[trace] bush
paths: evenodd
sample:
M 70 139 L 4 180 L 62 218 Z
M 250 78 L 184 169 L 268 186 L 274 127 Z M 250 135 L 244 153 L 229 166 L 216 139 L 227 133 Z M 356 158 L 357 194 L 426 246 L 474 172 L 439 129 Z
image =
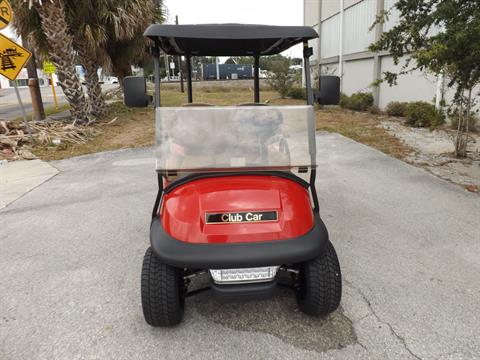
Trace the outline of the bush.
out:
M 355 93 L 350 96 L 348 101 L 348 105 L 347 107 L 352 110 L 359 111 L 366 111 L 372 106 L 374 101 L 373 96 L 371 93 L 364 93 L 358 92 L 360 93 Z
M 368 112 L 372 114 L 377 115 L 383 114 L 382 110 L 376 106 L 371 106 L 368 110 Z
M 288 94 L 289 97 L 293 99 L 305 100 L 306 98 L 306 89 L 304 88 L 298 87 L 295 87 L 291 88 Z
M 436 110 L 434 105 L 428 103 L 423 101 L 419 101 L 415 102 L 408 103 L 405 115 L 407 119 L 406 124 L 416 127 L 424 127 L 435 128 L 444 123 L 444 117 L 442 112 Z
M 339 105 L 343 108 L 345 108 L 357 111 L 367 111 L 372 107 L 373 103 L 373 95 L 370 93 L 365 93 L 360 92 L 352 94 L 351 96 L 344 95 L 346 94 L 341 94 L 340 101 Z
M 280 94 L 282 99 L 286 97 L 289 93 L 292 88 L 294 83 L 294 79 L 290 73 L 290 62 L 288 58 L 281 57 L 273 61 L 270 66 L 270 73 L 267 81 L 271 88 L 276 91 Z
M 341 93 L 340 96 L 339 102 L 339 106 L 342 108 L 347 108 L 348 106 L 349 95 L 348 97 L 345 93 Z
M 405 117 L 406 115 L 408 104 L 409 103 L 405 102 L 392 101 L 387 105 L 386 110 L 385 108 L 386 112 L 389 116 L 401 117 Z
M 475 131 L 473 132 L 480 130 L 479 128 L 480 122 L 479 117 L 475 114 L 472 113 L 470 117 L 469 124 L 469 131 Z M 459 115 L 457 110 L 455 108 L 455 111 L 449 114 L 450 126 L 453 130 L 458 130 Z M 464 126 L 465 128 L 465 123 Z

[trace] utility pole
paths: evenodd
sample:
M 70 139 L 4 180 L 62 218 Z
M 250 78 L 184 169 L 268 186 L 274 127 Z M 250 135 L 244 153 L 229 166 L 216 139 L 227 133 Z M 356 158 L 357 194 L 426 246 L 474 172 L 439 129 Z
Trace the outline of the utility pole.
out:
M 33 112 L 32 116 L 33 120 L 42 120 L 46 118 L 45 113 L 38 78 L 36 61 L 35 54 L 33 50 L 31 50 L 32 54 L 30 59 L 27 64 L 28 84 L 31 97 L 32 107 Z M 31 49 L 32 47 L 28 46 Z
M 184 92 L 184 87 L 183 76 L 183 72 L 182 61 L 181 56 L 178 56 L 179 69 L 180 83 L 180 89 L 183 94 Z M 178 24 L 178 15 L 175 16 L 175 22 L 177 26 Z
M 169 65 L 168 55 L 166 54 L 164 54 L 165 68 L 166 70 L 167 82 L 170 82 L 170 63 Z

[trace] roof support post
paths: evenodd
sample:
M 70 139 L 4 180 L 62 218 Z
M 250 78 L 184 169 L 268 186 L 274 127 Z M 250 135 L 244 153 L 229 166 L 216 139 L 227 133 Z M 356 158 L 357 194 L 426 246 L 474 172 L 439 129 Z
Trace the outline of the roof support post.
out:
M 152 49 L 152 54 L 154 58 L 154 81 L 155 87 L 154 100 L 154 104 L 155 108 L 160 107 L 160 51 L 159 47 L 158 40 L 155 40 L 155 45 Z
M 186 55 L 187 75 L 187 85 L 188 99 L 188 103 L 192 103 L 193 101 L 192 79 L 192 70 L 191 57 L 190 55 Z
M 260 95 L 259 76 L 259 55 L 255 55 L 254 58 L 254 101 L 255 103 L 259 103 L 260 101 Z
M 306 86 L 307 104 L 309 105 L 313 105 L 313 94 L 311 86 L 311 71 L 309 58 L 313 53 L 313 49 L 308 47 L 308 41 L 304 41 L 303 44 L 304 48 L 303 52 L 304 62 L 305 82 Z

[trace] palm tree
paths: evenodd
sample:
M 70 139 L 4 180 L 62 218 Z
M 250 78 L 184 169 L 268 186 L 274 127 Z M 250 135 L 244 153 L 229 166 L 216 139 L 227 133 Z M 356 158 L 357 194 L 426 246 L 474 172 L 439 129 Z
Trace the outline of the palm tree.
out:
M 111 71 L 118 76 L 121 85 L 124 76 L 131 74 L 131 65 L 142 63 L 145 56 L 145 40 L 142 33 L 148 25 L 155 21 L 160 22 L 164 20 L 163 0 L 28 0 L 28 7 L 24 4 L 27 0 L 13 0 L 16 17 L 15 26 L 18 32 L 36 44 L 39 54 L 49 58 L 55 63 L 62 88 L 71 106 L 72 115 L 77 123 L 82 123 L 100 117 L 105 113 L 105 102 L 102 94 L 97 72 L 98 66 Z M 78 57 L 85 71 L 85 79 L 88 95 L 88 103 L 74 67 Z
M 57 70 L 57 75 L 66 98 L 70 105 L 70 110 L 75 123 L 84 123 L 88 121 L 88 114 L 87 116 L 88 105 L 78 76 L 75 67 L 75 52 L 73 46 L 73 38 L 70 31 L 65 14 L 64 4 L 62 0 L 28 0 L 28 11 L 23 9 L 25 6 L 17 0 L 14 7 L 17 16 L 21 16 L 15 23 L 20 29 L 20 33 L 26 33 L 39 40 L 44 36 L 43 41 L 48 47 L 48 56 L 55 65 Z M 32 26 L 40 25 L 43 35 L 39 35 L 39 28 L 32 28 Z M 34 20 L 32 24 L 28 22 L 29 19 Z M 26 15 L 22 20 L 21 14 Z
M 67 11 L 67 19 L 74 35 L 74 46 L 78 53 L 80 61 L 85 70 L 85 80 L 89 97 L 91 115 L 95 117 L 103 116 L 105 109 L 105 102 L 101 92 L 101 88 L 99 84 L 97 70 L 100 66 L 104 70 L 111 71 L 118 76 L 120 84 L 123 84 L 123 77 L 130 74 L 132 64 L 144 55 L 144 40 L 142 35 L 144 30 L 152 21 L 163 21 L 162 0 L 84 0 L 80 2 L 76 0 L 64 0 Z
M 119 78 L 119 83 L 123 85 L 123 77 L 131 75 L 131 65 L 143 65 L 146 58 L 146 48 L 149 42 L 142 36 L 145 29 L 153 22 L 162 23 L 165 19 L 165 8 L 163 4 L 163 0 L 111 0 L 124 8 L 130 16 L 129 26 L 123 28 L 123 33 L 117 34 L 117 27 L 112 17 L 110 25 L 106 27 L 109 39 L 105 44 L 104 49 L 110 59 L 113 73 Z
M 66 15 L 73 37 L 73 45 L 77 52 L 78 58 L 85 71 L 85 82 L 88 95 L 89 109 L 91 117 L 96 119 L 102 117 L 106 111 L 106 106 L 99 80 L 97 71 L 99 66 L 108 64 L 108 59 L 105 53 L 101 51 L 101 44 L 107 41 L 106 33 L 102 21 L 102 17 L 105 12 L 105 6 L 108 1 L 100 1 L 84 0 L 80 1 L 68 0 L 64 0 L 66 9 Z

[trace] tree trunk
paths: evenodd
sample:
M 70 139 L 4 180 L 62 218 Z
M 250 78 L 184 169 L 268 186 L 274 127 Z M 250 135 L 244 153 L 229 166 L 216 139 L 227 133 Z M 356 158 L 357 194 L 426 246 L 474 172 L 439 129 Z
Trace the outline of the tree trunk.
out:
M 87 116 L 88 105 L 85 98 L 82 86 L 76 72 L 75 63 L 75 53 L 73 47 L 73 40 L 66 21 L 63 2 L 59 0 L 53 0 L 52 2 L 46 1 L 41 5 L 37 5 L 37 9 L 42 21 L 42 29 L 46 36 L 48 42 L 50 59 L 55 64 L 62 89 L 66 98 L 70 105 L 70 110 L 75 123 L 84 123 L 88 122 L 88 114 Z
M 32 52 L 32 56 L 27 64 L 28 82 L 29 89 L 31 97 L 33 113 L 33 120 L 45 120 L 45 114 L 39 82 L 37 71 L 37 68 L 35 54 L 33 50 L 29 50 Z M 27 46 L 31 49 L 33 47 Z
M 116 65 L 114 62 L 112 65 L 112 70 L 115 75 L 118 79 L 119 83 L 123 91 L 123 81 L 126 76 L 131 76 L 132 74 L 131 68 L 130 65 L 126 65 L 122 64 L 123 65 Z
M 93 119 L 100 118 L 105 115 L 106 111 L 106 105 L 105 100 L 103 96 L 101 87 L 97 71 L 97 64 L 92 56 L 80 50 L 80 56 L 82 65 L 85 71 L 85 80 L 89 99 L 90 110 L 90 114 Z

